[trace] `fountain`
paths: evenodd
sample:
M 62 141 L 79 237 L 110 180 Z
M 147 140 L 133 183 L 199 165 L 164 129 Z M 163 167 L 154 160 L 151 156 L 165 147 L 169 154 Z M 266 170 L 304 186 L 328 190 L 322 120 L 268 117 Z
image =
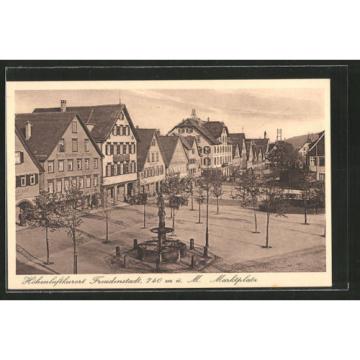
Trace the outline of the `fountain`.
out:
M 159 223 L 158 227 L 152 228 L 151 232 L 157 234 L 157 240 L 151 240 L 145 241 L 137 245 L 137 258 L 143 261 L 149 262 L 153 262 L 157 264 L 157 271 L 160 267 L 160 263 L 174 263 L 178 261 L 187 254 L 187 249 L 186 244 L 179 240 L 167 239 L 166 235 L 173 232 L 173 228 L 169 227 L 166 227 L 165 220 L 165 205 L 162 192 L 160 192 L 158 196 L 158 211 Z

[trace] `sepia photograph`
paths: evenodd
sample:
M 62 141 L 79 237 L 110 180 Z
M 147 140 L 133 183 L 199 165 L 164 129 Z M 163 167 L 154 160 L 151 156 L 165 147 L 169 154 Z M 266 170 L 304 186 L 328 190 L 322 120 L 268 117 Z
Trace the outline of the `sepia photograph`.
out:
M 330 190 L 330 82 L 326 79 L 300 80 L 244 80 L 75 82 L 7 83 L 7 148 L 10 155 L 8 188 L 10 232 L 8 238 L 8 284 L 15 289 L 82 288 L 128 288 L 331 286 Z

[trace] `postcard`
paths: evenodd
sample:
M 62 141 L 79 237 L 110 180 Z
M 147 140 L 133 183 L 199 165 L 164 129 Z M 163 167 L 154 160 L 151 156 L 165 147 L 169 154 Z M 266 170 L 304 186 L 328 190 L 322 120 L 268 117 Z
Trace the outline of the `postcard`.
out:
M 332 287 L 331 198 L 330 79 L 255 80 L 87 81 L 46 81 L 6 82 L 7 215 L 7 285 L 9 290 L 138 289 L 159 289 Z

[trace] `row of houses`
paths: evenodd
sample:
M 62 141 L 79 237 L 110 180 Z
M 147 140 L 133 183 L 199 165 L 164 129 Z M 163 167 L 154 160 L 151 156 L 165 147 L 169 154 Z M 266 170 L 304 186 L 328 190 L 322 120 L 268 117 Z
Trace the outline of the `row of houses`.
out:
M 103 191 L 113 203 L 121 202 L 137 192 L 156 193 L 166 175 L 177 174 L 181 177 L 190 176 L 195 177 L 200 176 L 202 170 L 210 168 L 219 169 L 227 177 L 236 169 L 257 168 L 264 165 L 269 143 L 265 133 L 262 139 L 247 139 L 243 133 L 230 133 L 224 122 L 219 121 L 201 120 L 193 109 L 190 117 L 181 121 L 164 136 L 156 129 L 142 129 L 135 126 L 126 106 L 122 104 L 91 106 L 68 107 L 65 100 L 61 100 L 60 107 L 52 108 L 36 108 L 32 113 L 16 114 L 15 127 L 16 198 L 18 216 L 25 207 L 30 206 L 40 190 L 63 193 L 71 186 L 75 186 L 82 190 L 87 197 L 88 204 L 92 205 L 93 197 Z

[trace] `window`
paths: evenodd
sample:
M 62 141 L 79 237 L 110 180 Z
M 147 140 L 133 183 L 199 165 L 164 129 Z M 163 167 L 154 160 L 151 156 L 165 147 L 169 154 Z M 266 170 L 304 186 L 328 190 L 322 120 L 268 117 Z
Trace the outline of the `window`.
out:
M 319 180 L 321 181 L 325 181 L 325 174 L 323 173 L 319 173 Z
M 151 146 L 155 146 L 156 142 L 155 138 L 153 138 L 151 144 Z
M 84 187 L 84 179 L 83 177 L 79 177 L 78 180 L 78 185 L 79 189 L 83 189 Z
M 155 160 L 155 153 L 152 153 L 151 156 L 151 161 L 154 162 Z
M 70 187 L 70 183 L 69 178 L 65 178 L 64 181 L 64 190 L 67 191 L 68 191 Z
M 91 186 L 91 177 L 90 176 L 86 176 L 86 188 L 90 188 Z
M 76 188 L 77 186 L 77 181 L 76 177 L 73 177 L 71 180 L 71 184 L 73 188 Z
M 119 144 L 117 144 L 117 154 L 121 154 L 121 145 Z
M 58 146 L 58 151 L 61 152 L 65 152 L 65 144 L 64 139 L 60 139 Z
M 156 156 L 156 160 L 158 163 L 159 159 L 159 153 L 157 151 Z
M 150 153 L 148 153 L 147 160 L 147 162 L 150 162 Z
M 89 152 L 89 139 L 85 139 L 84 142 L 84 150 L 85 152 Z
M 127 146 L 125 143 L 123 146 L 123 154 L 127 154 Z
M 85 161 L 85 170 L 89 170 L 90 159 L 87 158 L 83 161 Z
M 82 168 L 82 159 L 77 159 L 77 170 L 81 170 Z
M 319 157 L 319 166 L 325 166 L 325 158 L 323 157 Z
M 73 138 L 72 141 L 72 150 L 73 152 L 77 152 L 78 150 L 78 140 L 77 138 Z
M 53 193 L 54 191 L 54 184 L 52 180 L 49 180 L 48 183 L 48 191 L 49 193 Z
M 25 187 L 26 185 L 26 176 L 22 176 L 21 178 L 20 176 L 20 183 L 21 187 Z
M 36 183 L 36 178 L 35 174 L 31 174 L 33 175 L 30 175 L 30 185 L 35 185 Z
M 127 135 L 127 126 L 123 126 L 122 131 L 122 135 Z
M 111 163 L 108 163 L 106 166 L 106 176 L 111 176 Z
M 68 161 L 67 159 L 68 171 L 73 171 L 73 161 L 74 160 L 70 159 Z
M 56 192 L 61 193 L 62 191 L 62 180 L 60 179 L 59 178 L 56 182 Z
M 112 129 L 112 133 L 113 135 L 117 135 L 117 126 L 115 125 Z
M 315 166 L 315 157 L 310 157 L 310 166 Z
M 58 160 L 58 170 L 59 172 L 63 172 L 64 170 L 64 160 Z
M 15 162 L 16 166 L 18 164 L 20 164 L 24 162 L 24 156 L 23 152 L 17 151 L 15 153 Z
M 72 133 L 77 133 L 77 122 L 75 119 L 72 123 Z
M 53 173 L 54 171 L 54 161 L 48 161 L 48 171 L 49 173 Z
M 124 174 L 128 174 L 129 170 L 128 172 L 129 169 L 128 168 L 128 163 L 124 163 L 123 166 L 123 172 Z
M 97 187 L 98 185 L 98 175 L 94 175 L 93 184 L 94 187 Z
M 94 169 L 98 169 L 98 159 L 96 158 L 94 158 Z

